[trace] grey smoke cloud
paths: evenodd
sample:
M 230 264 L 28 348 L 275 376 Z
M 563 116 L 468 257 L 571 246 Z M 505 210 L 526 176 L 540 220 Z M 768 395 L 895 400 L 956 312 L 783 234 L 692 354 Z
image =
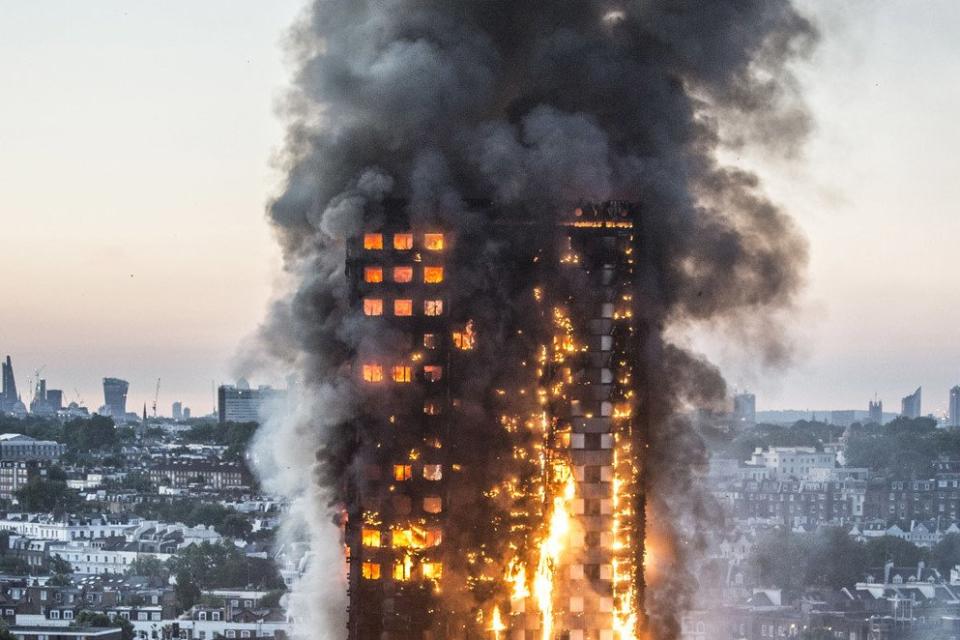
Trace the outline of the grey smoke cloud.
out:
M 290 101 L 285 184 L 267 209 L 296 286 L 266 320 L 262 333 L 273 356 L 298 375 L 307 407 L 278 416 L 260 443 L 269 449 L 282 441 L 321 450 L 308 464 L 301 450 L 294 461 L 275 457 L 259 467 L 266 480 L 290 474 L 283 465 L 302 466 L 301 482 L 277 482 L 293 499 L 322 496 L 336 501 L 336 480 L 351 470 L 352 452 L 335 427 L 325 427 L 303 439 L 313 421 L 350 420 L 351 398 L 343 367 L 357 350 L 383 348 L 383 337 L 349 311 L 343 272 L 345 238 L 356 231 L 363 208 L 389 194 L 408 198 L 414 210 L 460 225 L 463 198 L 489 197 L 517 216 L 549 217 L 584 200 L 612 198 L 642 202 L 645 251 L 637 297 L 640 311 L 655 328 L 691 320 L 731 319 L 756 327 L 764 357 L 782 358 L 783 333 L 770 314 L 790 303 L 802 280 L 807 248 L 789 217 L 765 199 L 755 176 L 717 164 L 722 129 L 747 140 L 759 133 L 772 148 L 796 149 L 810 125 L 788 65 L 814 45 L 817 31 L 787 0 L 582 0 L 576 1 L 316 0 L 290 40 L 298 67 Z M 689 565 L 714 513 L 696 479 L 705 461 L 702 445 L 675 413 L 684 402 L 716 402 L 726 392 L 721 375 L 708 364 L 653 335 L 642 362 L 648 371 L 648 418 L 653 428 L 649 474 L 651 506 L 677 551 L 675 577 L 652 587 L 650 599 L 659 604 L 650 623 L 656 638 L 676 638 L 678 616 L 692 594 Z M 329 525 L 335 508 L 315 502 L 303 522 L 311 545 L 337 545 Z M 481 269 L 462 275 L 466 287 L 482 291 L 485 274 Z M 302 631 L 302 637 L 318 637 L 317 626 Z M 338 638 L 342 627 L 323 631 Z

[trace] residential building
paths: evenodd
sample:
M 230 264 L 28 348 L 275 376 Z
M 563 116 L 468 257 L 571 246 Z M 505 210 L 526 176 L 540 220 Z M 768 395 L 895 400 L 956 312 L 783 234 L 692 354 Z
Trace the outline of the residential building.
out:
M 772 470 L 775 478 L 779 480 L 796 479 L 806 479 L 813 469 L 820 468 L 833 469 L 836 465 L 836 457 L 834 453 L 819 451 L 812 447 L 770 447 L 766 450 L 758 447 L 748 462 L 753 465 L 766 467 Z
M 756 424 L 756 399 L 754 394 L 750 393 L 739 393 L 734 396 L 733 401 L 733 420 L 735 425 L 746 426 L 752 426 Z
M 173 459 L 158 464 L 147 470 L 150 481 L 158 485 L 165 485 L 176 488 L 186 487 L 192 484 L 199 484 L 216 489 L 222 489 L 231 487 L 248 486 L 252 480 L 252 476 L 246 466 L 240 463 Z
M 30 460 L 0 460 L 0 498 L 10 500 L 14 498 L 17 491 L 23 487 L 33 479 L 45 477 L 48 469 L 48 463 L 44 461 Z
M 918 387 L 913 393 L 903 398 L 901 405 L 901 416 L 908 418 L 919 418 L 922 414 L 921 398 L 922 394 L 922 387 Z
M 22 434 L 5 433 L 0 435 L 0 460 L 38 460 L 57 461 L 65 452 L 67 446 L 54 441 L 38 440 Z
M 960 384 L 950 389 L 949 396 L 949 412 L 948 425 L 952 427 L 960 427 Z
M 179 421 L 183 419 L 183 409 L 181 401 L 177 401 L 172 404 L 172 417 L 174 421 Z
M 240 380 L 237 385 L 221 385 L 218 390 L 218 415 L 220 423 L 229 422 L 259 422 L 261 418 L 261 409 L 267 401 L 278 398 L 283 392 L 267 386 L 261 386 L 256 389 L 251 389 L 245 380 Z

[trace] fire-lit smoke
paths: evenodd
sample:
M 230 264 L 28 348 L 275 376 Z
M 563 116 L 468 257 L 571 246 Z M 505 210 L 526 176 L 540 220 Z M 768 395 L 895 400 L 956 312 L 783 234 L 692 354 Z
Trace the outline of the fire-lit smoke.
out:
M 297 374 L 302 405 L 277 417 L 260 440 L 261 475 L 297 501 L 314 555 L 339 547 L 333 520 L 343 481 L 358 465 L 346 425 L 358 409 L 345 367 L 354 353 L 388 349 L 389 336 L 375 334 L 349 307 L 344 267 L 346 238 L 358 232 L 363 210 L 390 195 L 406 199 L 415 222 L 433 220 L 460 231 L 473 247 L 457 271 L 479 327 L 509 326 L 501 317 L 529 304 L 523 274 L 513 274 L 514 289 L 493 281 L 487 264 L 510 262 L 502 248 L 481 236 L 463 204 L 466 198 L 490 198 L 509 218 L 543 222 L 585 201 L 622 200 L 640 203 L 643 252 L 633 310 L 654 329 L 640 357 L 649 437 L 646 468 L 651 568 L 646 603 L 650 635 L 661 640 L 678 636 L 678 620 L 695 587 L 689 569 L 716 513 L 696 479 L 706 463 L 703 444 L 677 411 L 687 405 L 714 403 L 726 392 L 716 368 L 662 338 L 662 330 L 688 322 L 737 319 L 738 324 L 756 326 L 756 347 L 776 354 L 781 336 L 768 317 L 790 302 L 802 279 L 806 247 L 789 218 L 764 198 L 753 175 L 718 164 L 721 131 L 743 141 L 755 134 L 773 148 L 792 149 L 808 128 L 788 65 L 812 45 L 816 31 L 786 0 L 604 0 L 521 2 L 514 0 L 316 0 L 291 35 L 298 75 L 286 105 L 290 125 L 282 162 L 287 180 L 268 211 L 294 285 L 267 318 L 262 335 L 272 356 Z M 512 377 L 501 370 L 513 343 L 503 335 L 477 338 L 477 388 Z M 326 603 L 342 601 L 342 563 L 314 564 L 300 593 L 322 593 Z M 328 626 L 313 620 L 299 631 L 302 638 L 342 638 L 342 621 L 332 617 Z M 489 418 L 476 408 L 476 430 L 465 424 L 462 438 L 479 437 Z M 486 442 L 491 467 L 508 447 Z M 539 566 L 523 568 L 532 582 Z M 499 608 L 491 627 L 499 635 Z M 546 517 L 556 518 L 563 500 Z

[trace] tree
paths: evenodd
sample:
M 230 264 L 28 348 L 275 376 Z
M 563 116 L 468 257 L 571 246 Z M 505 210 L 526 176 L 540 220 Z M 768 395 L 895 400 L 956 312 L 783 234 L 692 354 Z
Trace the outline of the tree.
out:
M 922 549 L 907 541 L 894 536 L 883 536 L 869 540 L 866 544 L 866 550 L 868 561 L 870 567 L 882 567 L 889 561 L 893 561 L 895 566 L 916 566 L 920 560 L 925 560 L 927 555 Z
M 239 551 L 234 545 L 227 543 L 213 544 L 206 542 L 197 545 L 190 545 L 168 561 L 168 565 L 179 581 L 182 577 L 202 588 L 251 587 L 262 589 L 283 588 L 285 585 L 274 562 L 268 559 L 248 557 Z
M 75 628 L 96 627 L 104 628 L 117 627 L 121 629 L 121 640 L 133 640 L 135 636 L 135 628 L 129 621 L 122 618 L 118 615 L 111 620 L 106 614 L 84 610 L 78 613 L 71 626 Z
M 953 533 L 945 535 L 942 540 L 933 547 L 930 554 L 931 563 L 948 579 L 950 576 L 950 571 L 960 564 L 960 534 Z
M 200 588 L 194 580 L 190 572 L 186 569 L 182 569 L 176 573 L 176 583 L 174 591 L 178 609 L 182 611 L 188 610 L 192 607 L 199 601 L 201 594 Z
M 57 480 L 49 480 L 41 478 L 34 478 L 14 493 L 23 510 L 32 511 L 55 512 L 69 511 L 71 507 L 79 503 L 79 496 L 67 487 L 66 482 Z
M 251 532 L 252 526 L 249 520 L 245 517 L 238 513 L 231 513 L 225 516 L 221 524 L 217 527 L 215 527 L 216 531 L 222 535 L 229 537 L 245 539 Z
M 117 434 L 113 420 L 108 417 L 95 415 L 88 419 L 80 419 L 72 420 L 64 424 L 63 431 L 63 439 L 69 448 L 82 452 L 112 448 L 117 443 Z
M 49 560 L 48 567 L 53 574 L 72 574 L 73 570 L 72 565 L 58 554 L 56 554 Z
M 8 627 L 6 623 L 0 622 L 0 640 L 17 640 L 17 637 L 10 632 Z
M 153 556 L 143 556 L 137 558 L 128 565 L 127 575 L 164 578 L 169 574 L 169 572 L 162 561 Z
M 812 536 L 806 557 L 805 585 L 836 588 L 851 587 L 863 579 L 868 566 L 866 553 L 863 545 L 853 540 L 843 528 L 821 528 Z

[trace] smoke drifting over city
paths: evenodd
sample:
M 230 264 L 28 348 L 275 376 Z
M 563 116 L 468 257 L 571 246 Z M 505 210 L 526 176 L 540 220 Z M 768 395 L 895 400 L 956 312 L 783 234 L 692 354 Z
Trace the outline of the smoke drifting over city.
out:
M 522 310 L 533 287 L 549 282 L 557 300 L 579 289 L 577 280 L 526 263 L 516 249 L 487 234 L 470 203 L 486 198 L 509 224 L 548 225 L 586 202 L 623 201 L 639 205 L 640 245 L 632 311 L 650 328 L 639 354 L 643 401 L 637 408 L 646 427 L 644 474 L 648 551 L 643 632 L 662 640 L 678 637 L 679 619 L 697 588 L 690 571 L 718 512 L 697 481 L 707 461 L 704 446 L 680 413 L 692 406 L 712 406 L 727 394 L 717 367 L 663 338 L 663 331 L 690 322 L 736 322 L 755 338 L 759 358 L 778 358 L 785 348 L 774 312 L 790 305 L 803 281 L 806 247 L 790 218 L 765 198 L 756 177 L 716 160 L 724 139 L 759 140 L 774 149 L 793 150 L 810 126 L 788 65 L 816 42 L 816 29 L 785 0 L 719 0 L 711 2 L 356 1 L 315 3 L 291 34 L 298 73 L 285 106 L 290 125 L 282 161 L 287 182 L 268 209 L 292 284 L 265 321 L 262 338 L 271 355 L 299 380 L 285 411 L 278 410 L 259 435 L 258 465 L 266 486 L 295 500 L 287 524 L 288 538 L 309 546 L 310 566 L 292 601 L 303 638 L 341 638 L 346 620 L 346 580 L 338 520 L 351 499 L 344 482 L 366 464 L 356 445 L 373 435 L 357 425 L 388 410 L 368 403 L 349 367 L 358 356 L 395 352 L 396 336 L 356 312 L 345 271 L 348 240 L 361 232 L 364 217 L 400 199 L 415 230 L 443 226 L 457 242 L 458 258 L 448 268 L 456 282 L 452 306 L 481 327 L 473 373 L 476 390 L 519 386 L 525 342 L 547 331 L 542 321 L 526 321 Z M 478 485 L 504 472 L 516 442 L 490 434 L 504 410 L 466 396 L 462 436 L 465 460 L 485 469 Z M 457 514 L 443 540 L 471 544 L 471 529 L 497 528 L 479 506 Z M 523 415 L 527 400 L 517 399 L 508 410 Z M 451 611 L 470 607 L 469 603 L 450 602 Z

